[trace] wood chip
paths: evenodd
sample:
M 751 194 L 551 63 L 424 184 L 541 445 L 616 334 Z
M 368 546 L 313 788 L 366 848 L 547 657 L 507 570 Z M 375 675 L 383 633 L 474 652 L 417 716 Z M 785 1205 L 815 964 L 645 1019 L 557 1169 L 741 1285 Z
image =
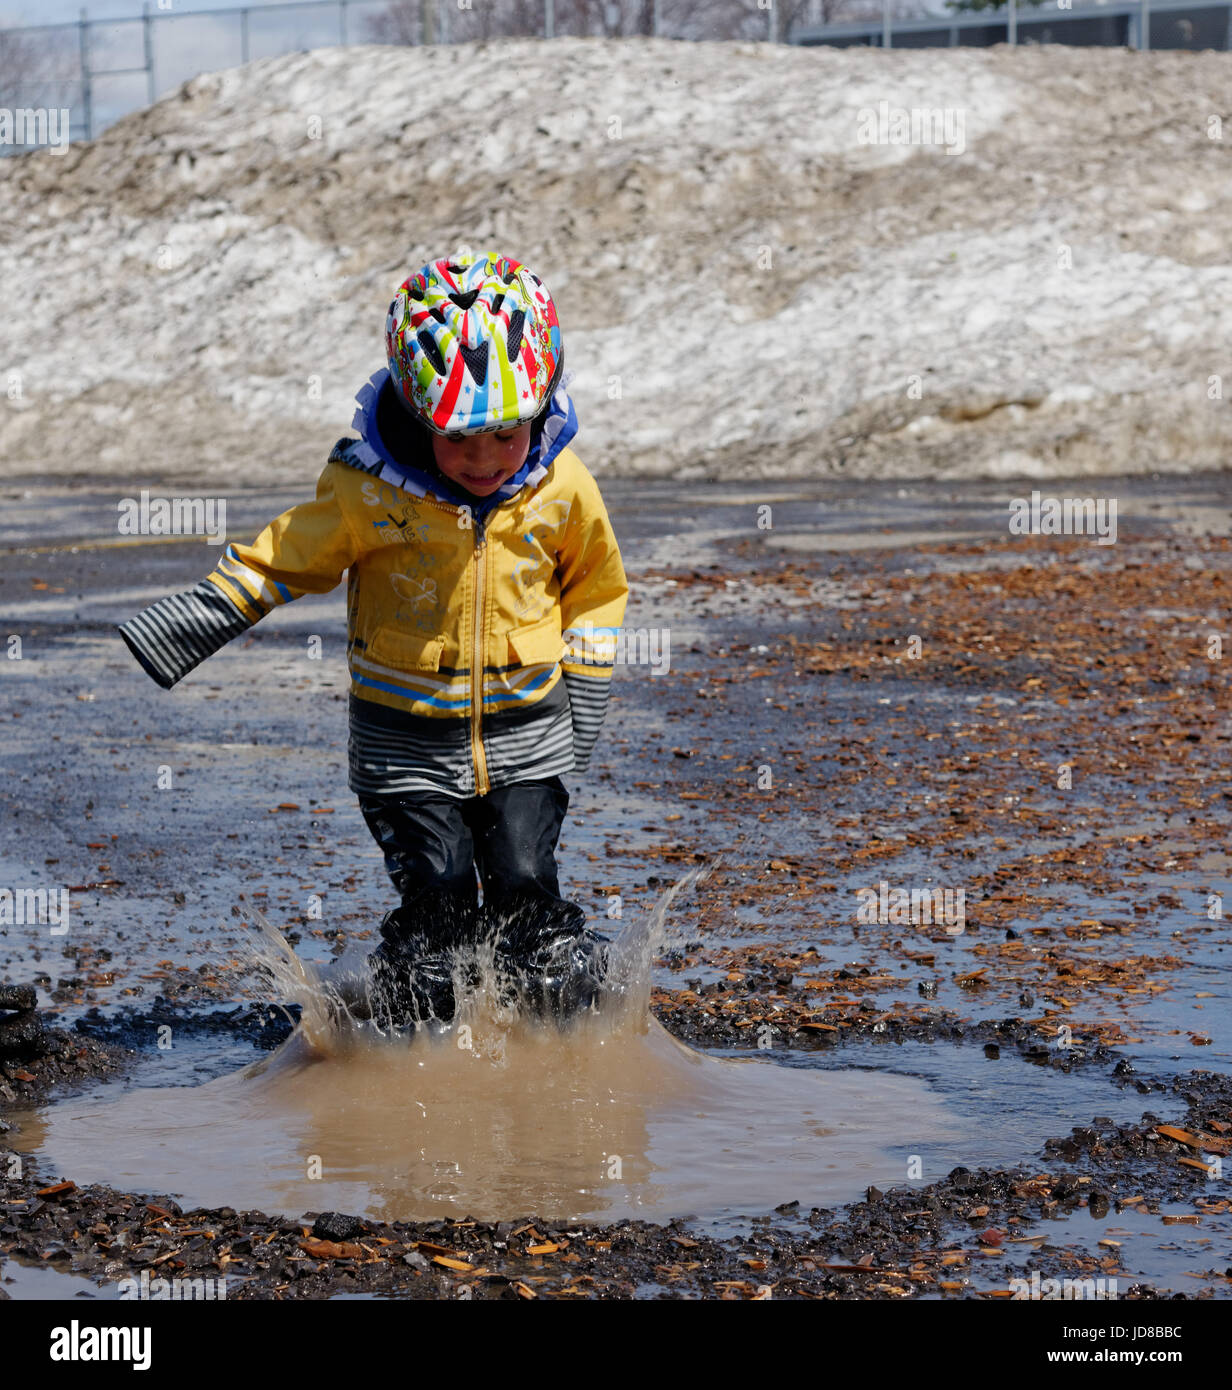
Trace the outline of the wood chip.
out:
M 298 1243 L 299 1248 L 312 1257 L 318 1259 L 363 1259 L 366 1253 L 361 1245 L 347 1242 L 333 1242 L 325 1240 L 319 1240 L 309 1237 L 300 1239 Z
M 1191 1133 L 1171 1125 L 1159 1125 L 1155 1127 L 1157 1133 L 1192 1148 L 1201 1148 L 1201 1143 L 1197 1137 Z
M 1210 1173 L 1212 1164 L 1211 1166 L 1201 1160 L 1188 1157 L 1181 1157 L 1177 1160 L 1180 1165 L 1189 1166 L 1198 1170 L 1204 1173 Z

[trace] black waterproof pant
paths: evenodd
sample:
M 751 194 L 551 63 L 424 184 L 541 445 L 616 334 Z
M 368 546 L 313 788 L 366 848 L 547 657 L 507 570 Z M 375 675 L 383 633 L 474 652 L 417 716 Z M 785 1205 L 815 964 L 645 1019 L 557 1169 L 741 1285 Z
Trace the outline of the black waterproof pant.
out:
M 360 797 L 360 809 L 384 856 L 386 868 L 403 905 L 387 919 L 381 933 L 392 945 L 414 936 L 447 946 L 470 938 L 488 922 L 513 913 L 541 918 L 545 927 L 585 927 L 584 909 L 561 898 L 554 854 L 570 796 L 559 776 L 548 779 L 514 783 L 462 801 L 429 791 L 393 798 Z M 480 913 L 476 870 L 483 886 L 484 904 Z

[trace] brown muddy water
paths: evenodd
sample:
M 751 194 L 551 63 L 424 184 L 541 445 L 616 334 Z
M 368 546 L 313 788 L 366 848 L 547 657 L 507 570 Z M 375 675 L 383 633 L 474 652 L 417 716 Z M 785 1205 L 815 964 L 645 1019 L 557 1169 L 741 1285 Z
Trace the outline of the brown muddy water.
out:
M 386 1221 L 468 1217 L 495 1221 L 532 1212 L 547 1219 L 691 1216 L 705 1220 L 806 1194 L 811 1202 L 851 1201 L 869 1186 L 902 1181 L 909 1156 L 954 1130 L 954 1117 L 924 1081 L 903 1075 L 803 1070 L 756 1058 L 719 1059 L 681 1044 L 649 1015 L 650 973 L 672 897 L 698 876 L 693 872 L 666 893 L 644 924 L 622 933 L 601 1005 L 563 1028 L 528 1019 L 499 1003 L 489 960 L 451 1025 L 394 1037 L 338 1014 L 327 976 L 304 964 L 257 911 L 254 958 L 281 997 L 302 1007 L 301 1026 L 275 1054 L 200 1086 L 134 1090 L 111 1100 L 85 1098 L 18 1115 L 17 1146 L 85 1182 L 101 1182 L 124 1189 L 170 1191 L 193 1205 L 259 1208 L 286 1216 L 332 1208 Z
M 530 1212 L 552 1219 L 719 1215 L 725 1209 L 765 1206 L 767 1194 L 807 1193 L 811 1201 L 848 1201 L 869 1185 L 901 1180 L 905 1164 L 894 1148 L 928 1141 L 948 1122 L 941 1103 L 915 1078 L 803 1071 L 770 1062 L 714 1059 L 678 1043 L 653 1020 L 612 1031 L 598 1018 L 563 1034 L 529 1026 L 475 1031 L 468 1048 L 454 1031 L 409 1042 L 358 1037 L 328 1056 L 298 1034 L 269 1059 L 199 1087 L 135 1090 L 112 1102 L 72 1101 L 20 1118 L 19 1148 L 35 1150 L 80 1182 L 103 1182 L 127 1190 L 171 1191 L 192 1205 L 250 1207 L 286 1215 L 333 1208 L 387 1221 L 469 1216 L 492 1221 Z

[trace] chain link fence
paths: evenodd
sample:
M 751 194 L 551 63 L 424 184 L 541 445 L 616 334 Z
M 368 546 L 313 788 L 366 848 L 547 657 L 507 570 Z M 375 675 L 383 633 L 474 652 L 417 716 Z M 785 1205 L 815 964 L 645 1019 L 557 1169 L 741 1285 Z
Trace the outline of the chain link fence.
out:
M 0 29 L 0 155 L 94 137 L 119 117 L 151 103 L 192 77 L 257 59 L 328 46 L 367 43 L 411 45 L 475 41 L 510 36 L 553 38 L 566 35 L 595 37 L 654 36 L 679 39 L 911 46 L 1025 41 L 1118 44 L 1139 47 L 1228 47 L 1232 17 L 1230 0 L 1183 4 L 1183 0 L 1158 0 L 1151 15 L 1149 0 L 1075 7 L 1070 0 L 1048 0 L 1041 5 L 964 0 L 979 15 L 940 17 L 926 9 L 926 0 L 301 0 L 297 3 L 243 5 L 204 11 L 180 11 L 147 2 L 139 15 L 92 20 L 85 9 L 77 22 Z
M 65 139 L 91 139 L 119 117 L 151 103 L 194 76 L 264 58 L 326 46 L 371 43 L 412 45 L 463 42 L 511 36 L 550 38 L 568 35 L 593 37 L 654 36 L 682 39 L 789 41 L 796 30 L 842 17 L 855 21 L 880 15 L 883 0 L 304 0 L 300 3 L 254 4 L 185 12 L 159 0 L 127 18 L 91 19 L 83 8 L 79 21 L 0 30 L 0 154 L 45 144 L 45 127 L 67 111 Z M 899 14 L 925 14 L 923 0 L 887 0 Z

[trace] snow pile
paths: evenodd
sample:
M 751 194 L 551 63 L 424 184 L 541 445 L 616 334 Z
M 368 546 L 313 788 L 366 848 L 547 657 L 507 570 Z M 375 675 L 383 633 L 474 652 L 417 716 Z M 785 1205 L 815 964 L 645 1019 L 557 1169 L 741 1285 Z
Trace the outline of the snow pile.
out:
M 1218 117 L 1226 117 L 1227 55 L 1066 48 L 875 50 L 567 39 L 421 49 L 320 49 L 203 77 L 89 145 L 0 162 L 4 472 L 10 477 L 91 474 L 125 481 L 280 482 L 314 477 L 332 441 L 349 429 L 353 394 L 383 359 L 383 318 L 396 283 L 427 258 L 463 247 L 500 249 L 537 269 L 557 297 L 582 427 L 577 450 L 595 471 L 675 475 L 1040 476 L 1225 466 L 1228 455 L 1232 325 L 1232 181 Z M 914 112 L 940 115 L 930 143 L 892 143 Z

